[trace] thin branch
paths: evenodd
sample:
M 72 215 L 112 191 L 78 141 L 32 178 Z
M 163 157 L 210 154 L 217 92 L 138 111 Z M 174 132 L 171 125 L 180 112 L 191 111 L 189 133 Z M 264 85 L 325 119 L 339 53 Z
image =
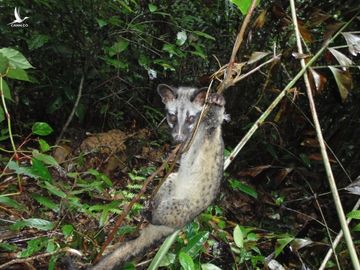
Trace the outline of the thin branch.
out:
M 63 248 L 53 252 L 45 253 L 41 254 L 26 258 L 22 258 L 14 259 L 8 262 L 1 265 L 0 264 L 0 269 L 8 269 L 9 266 L 15 264 L 21 264 L 30 262 L 35 260 L 39 260 L 39 259 L 48 257 L 59 253 L 66 252 L 79 256 L 82 256 L 82 254 L 78 251 L 74 249 L 68 247 L 64 247 L 66 248 Z
M 80 99 L 82 95 L 82 92 L 84 80 L 84 73 L 81 78 L 81 80 L 79 86 L 77 97 L 72 110 L 69 116 L 58 137 L 55 143 L 57 146 L 61 140 L 63 136 L 74 116 L 77 108 L 79 104 Z
M 226 89 L 235 83 L 232 80 L 232 72 L 233 66 L 235 62 L 236 55 L 242 43 L 246 29 L 250 21 L 250 19 L 254 10 L 256 6 L 257 0 L 252 0 L 252 3 L 246 16 L 241 26 L 241 28 L 236 38 L 236 40 L 234 44 L 232 52 L 227 69 L 225 74 L 225 78 L 219 86 L 217 92 L 220 94 Z
M 311 114 L 313 119 L 321 153 L 323 160 L 325 169 L 334 201 L 336 209 L 342 230 L 344 234 L 345 240 L 347 245 L 354 269 L 360 269 L 360 265 L 348 226 L 347 227 L 346 219 L 339 195 L 334 177 L 332 171 L 330 163 L 322 133 L 320 124 L 316 110 L 315 104 L 312 93 L 310 82 L 306 71 L 303 75 L 305 80 L 306 90 L 309 102 Z M 294 0 L 290 0 L 292 19 L 294 24 L 294 28 L 297 42 L 298 53 L 303 54 L 303 50 L 297 21 L 296 10 Z M 306 67 L 305 59 L 300 60 L 302 68 Z

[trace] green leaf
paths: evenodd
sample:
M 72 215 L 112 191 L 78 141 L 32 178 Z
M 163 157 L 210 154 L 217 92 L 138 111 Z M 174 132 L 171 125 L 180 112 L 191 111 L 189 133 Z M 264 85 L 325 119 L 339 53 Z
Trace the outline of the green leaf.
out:
M 46 152 L 50 150 L 51 149 L 49 144 L 44 140 L 43 139 L 39 139 L 38 144 L 39 142 L 40 149 L 42 152 Z
M 229 180 L 231 187 L 235 190 L 239 190 L 248 195 L 256 199 L 258 198 L 258 195 L 256 191 L 251 187 L 235 179 L 231 179 Z
M 50 253 L 50 252 L 54 252 L 56 250 L 56 246 L 54 240 L 55 239 L 50 239 L 47 244 L 46 249 L 46 251 Z
M 54 100 L 49 102 L 47 109 L 47 112 L 52 114 L 53 113 L 58 110 L 63 106 L 64 102 L 64 101 L 63 97 L 59 96 Z
M 113 56 L 124 51 L 128 48 L 129 42 L 126 40 L 123 39 L 115 43 L 114 44 L 110 49 L 109 52 L 110 57 L 111 56 Z
M 50 199 L 37 194 L 31 194 L 31 197 L 37 201 L 40 204 L 54 211 L 55 212 L 59 212 L 60 208 L 58 204 L 54 202 Z
M 8 165 L 7 167 L 11 170 L 16 171 L 14 172 L 21 175 L 25 175 L 30 177 L 33 178 L 37 179 L 39 177 L 33 173 L 31 167 L 20 167 L 17 163 L 13 161 L 9 161 Z
M 193 31 L 193 33 L 197 35 L 205 38 L 211 40 L 215 41 L 216 40 L 215 37 L 212 36 L 204 32 L 198 31 Z
M 79 104 L 78 102 L 78 105 L 76 109 L 75 114 L 78 118 L 80 122 L 81 123 L 82 123 L 85 117 L 86 112 L 86 108 L 84 104 L 80 102 Z
M 12 68 L 17 69 L 15 68 L 26 69 L 33 68 L 33 67 L 22 54 L 18 51 L 11 48 L 2 48 L 1 50 L 0 48 L 0 53 L 2 53 L 9 61 L 9 66 Z
M 178 52 L 178 51 L 175 45 L 173 44 L 164 44 L 162 50 L 169 53 L 170 57 L 172 57 L 174 55 L 179 55 Z
M 191 54 L 198 56 L 204 59 L 208 58 L 207 57 L 207 55 L 205 53 L 203 49 L 203 45 L 196 44 L 192 44 L 192 45 L 195 49 L 195 51 L 191 51 Z
M 294 237 L 289 236 L 287 237 L 277 239 L 277 241 L 275 249 L 275 257 L 277 257 L 283 250 L 294 238 Z
M 8 85 L 4 79 L 0 78 L 1 81 L 2 79 L 2 84 L 3 88 L 2 90 L 5 98 L 8 100 L 14 101 L 13 100 L 13 98 L 12 100 L 10 89 Z
M 173 253 L 168 252 L 164 257 L 161 262 L 160 261 L 159 267 L 166 267 L 171 265 L 174 264 L 176 257 L 177 256 Z
M 56 262 L 58 258 L 58 256 L 56 255 L 52 255 L 50 258 L 48 265 L 48 270 L 56 270 Z
M 3 250 L 9 252 L 14 252 L 17 248 L 17 246 L 13 244 L 9 244 L 4 242 L 0 242 L 0 250 Z
M 179 254 L 179 261 L 181 265 L 184 270 L 195 270 L 195 266 L 194 262 L 191 257 L 186 253 L 182 251 Z
M 145 68 L 145 69 L 149 68 L 150 62 L 149 58 L 144 54 L 141 54 L 138 60 L 139 65 Z
M 111 65 L 118 69 L 127 69 L 128 67 L 128 63 L 124 61 L 115 59 L 107 58 L 103 57 L 99 57 L 104 60 L 105 60 L 107 64 Z
M 9 61 L 7 57 L 5 57 L 1 52 L 0 55 L 0 74 L 5 74 L 7 70 L 9 65 Z
M 19 257 L 21 258 L 25 258 L 30 256 L 44 249 L 47 245 L 48 238 L 44 237 L 40 237 L 42 238 L 38 238 L 30 240 L 27 243 L 27 248 L 20 253 Z
M 177 33 L 177 38 L 176 43 L 178 46 L 182 46 L 186 41 L 187 39 L 187 35 L 185 31 L 182 31 Z
M 354 210 L 350 212 L 347 214 L 348 219 L 349 218 L 356 219 L 360 219 L 360 210 Z
M 27 41 L 29 49 L 30 50 L 34 50 L 43 47 L 49 40 L 49 36 L 41 34 L 35 34 L 31 39 Z
M 192 257 L 194 257 L 199 254 L 199 253 L 203 248 L 204 243 L 208 240 L 209 234 L 209 232 L 199 232 L 194 236 L 190 238 L 188 243 L 183 249 L 182 247 L 182 251 L 186 253 Z
M 49 172 L 47 168 L 42 161 L 39 160 L 35 158 L 32 158 L 32 163 L 31 172 L 35 175 L 39 177 L 40 179 L 51 182 L 52 180 L 51 174 Z
M 353 229 L 353 231 L 358 232 L 360 232 L 360 223 L 356 225 Z
M 244 236 L 242 231 L 240 227 L 239 226 L 238 224 L 234 229 L 233 234 L 233 238 L 235 243 L 237 247 L 242 248 L 244 247 Z
M 9 207 L 13 208 L 22 212 L 27 210 L 26 206 L 25 206 L 10 198 L 6 196 L 0 196 L 0 204 L 2 204 L 8 207 Z
M 4 121 L 5 119 L 5 115 L 4 111 L 0 105 L 0 123 Z M 0 140 L 1 142 L 1 138 Z
M 201 264 L 201 270 L 222 270 L 222 269 L 215 265 L 210 263 L 205 263 L 207 264 Z
M 72 235 L 74 231 L 74 229 L 73 225 L 69 224 L 67 224 L 63 226 L 62 228 L 62 232 L 66 238 L 67 237 L 68 237 Z
M 35 218 L 32 218 L 28 219 L 20 220 L 10 226 L 11 229 L 14 230 L 20 230 L 24 228 L 24 227 L 28 227 L 35 228 L 40 230 L 47 231 L 52 230 L 54 227 L 54 223 L 43 219 Z
M 162 261 L 164 257 L 167 253 L 171 246 L 175 241 L 178 234 L 179 234 L 179 229 L 172 234 L 173 235 L 168 236 L 161 246 L 158 251 L 148 268 L 148 270 L 156 270 L 159 266 L 159 265 Z
M 151 12 L 155 12 L 158 8 L 156 5 L 149 3 L 151 4 L 148 4 L 149 11 Z
M 250 8 L 252 1 L 253 0 L 230 0 L 231 2 L 237 6 L 243 15 L 246 15 L 248 12 Z M 257 5 L 259 2 L 260 1 L 257 1 Z
M 18 80 L 27 81 L 31 81 L 28 76 L 25 70 L 21 69 L 17 68 L 19 69 L 10 69 L 8 73 L 7 72 L 7 77 L 10 78 Z
M 35 150 L 32 153 L 33 157 L 43 162 L 48 165 L 57 167 L 58 166 L 59 166 L 57 162 L 52 156 L 38 152 L 39 151 Z
M 153 61 L 155 62 L 153 63 L 158 64 L 164 68 L 164 70 L 176 71 L 175 70 L 174 66 L 172 66 L 167 60 L 161 59 L 157 59 Z
M 37 135 L 44 136 L 46 136 L 52 133 L 53 131 L 53 129 L 47 123 L 43 122 L 37 122 L 33 124 L 32 128 L 32 132 Z
M 51 193 L 61 198 L 65 198 L 67 197 L 66 193 L 65 193 L 61 190 L 55 186 L 48 182 L 45 182 L 45 188 Z
M 96 19 L 97 22 L 100 28 L 102 28 L 108 24 L 108 22 L 102 19 Z

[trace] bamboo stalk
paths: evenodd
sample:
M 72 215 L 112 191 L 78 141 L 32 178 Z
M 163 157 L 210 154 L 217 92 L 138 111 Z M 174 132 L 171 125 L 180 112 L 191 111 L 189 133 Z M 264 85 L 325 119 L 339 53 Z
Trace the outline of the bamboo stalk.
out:
M 347 226 L 345 214 L 343 209 L 338 191 L 331 167 L 325 144 L 322 133 L 320 124 L 316 110 L 315 103 L 313 97 L 308 75 L 306 72 L 303 74 L 306 87 L 306 90 L 309 102 L 310 109 L 314 123 L 318 141 L 322 156 L 326 173 L 338 216 L 340 223 L 349 252 L 354 269 L 360 269 L 360 265 L 359 260 L 357 256 L 354 244 L 348 226 Z M 290 0 L 291 11 L 297 43 L 298 51 L 301 55 L 303 52 L 300 34 L 297 21 L 296 10 L 294 0 Z M 300 60 L 302 68 L 306 68 L 305 60 L 302 59 Z

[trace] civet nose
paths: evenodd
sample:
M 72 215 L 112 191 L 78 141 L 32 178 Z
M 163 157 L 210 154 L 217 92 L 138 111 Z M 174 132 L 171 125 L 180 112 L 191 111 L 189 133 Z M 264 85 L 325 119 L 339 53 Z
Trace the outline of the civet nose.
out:
M 185 135 L 181 134 L 175 134 L 177 135 L 173 135 L 173 140 L 174 138 L 175 143 L 181 143 L 185 141 L 186 137 Z

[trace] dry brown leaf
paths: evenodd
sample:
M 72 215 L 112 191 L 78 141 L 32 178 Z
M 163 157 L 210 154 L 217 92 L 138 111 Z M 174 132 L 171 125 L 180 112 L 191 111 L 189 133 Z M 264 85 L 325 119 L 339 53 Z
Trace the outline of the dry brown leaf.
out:
M 332 17 L 333 16 L 325 13 L 321 10 L 317 9 L 310 15 L 310 20 L 309 18 L 310 23 L 312 26 L 316 26 L 322 23 Z
M 314 42 L 314 39 L 309 29 L 307 29 L 307 27 L 303 24 L 299 24 L 299 30 L 301 35 L 305 42 L 311 43 Z
M 314 138 L 305 138 L 301 143 L 300 145 L 304 147 L 313 147 L 318 148 L 319 146 L 318 140 Z
M 282 168 L 275 174 L 274 179 L 277 185 L 280 185 L 289 174 L 290 173 L 293 171 L 293 168 Z
M 323 160 L 321 153 L 314 153 L 309 155 L 308 156 L 308 157 L 310 160 L 319 161 Z M 336 163 L 336 161 L 334 159 L 330 158 L 329 157 L 329 161 L 332 163 Z
M 342 102 L 345 102 L 348 96 L 349 92 L 353 87 L 353 83 L 351 75 L 349 71 L 344 71 L 340 69 L 330 66 L 329 67 L 333 74 L 338 87 L 339 92 Z
M 259 166 L 247 169 L 240 172 L 239 171 L 239 176 L 249 176 L 254 178 L 255 177 L 261 173 L 265 170 L 271 167 L 271 165 L 261 165 L 263 166 Z
M 254 28 L 262 28 L 264 25 L 266 20 L 267 10 L 262 10 L 259 15 L 256 19 L 254 23 Z
M 327 80 L 325 76 L 319 73 L 313 69 L 311 68 L 309 68 L 309 75 L 310 81 L 313 87 L 312 88 L 316 87 L 315 88 L 316 92 L 318 93 L 322 92 L 326 84 Z
M 339 22 L 341 23 L 336 23 L 327 25 L 326 28 L 324 35 L 324 42 L 325 42 L 332 37 L 332 35 L 340 29 L 344 24 L 343 22 Z

